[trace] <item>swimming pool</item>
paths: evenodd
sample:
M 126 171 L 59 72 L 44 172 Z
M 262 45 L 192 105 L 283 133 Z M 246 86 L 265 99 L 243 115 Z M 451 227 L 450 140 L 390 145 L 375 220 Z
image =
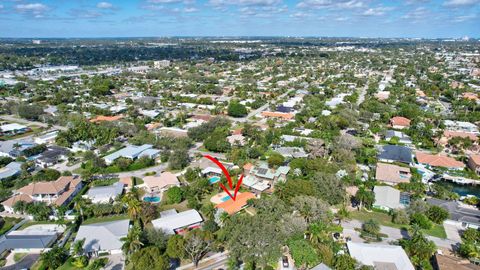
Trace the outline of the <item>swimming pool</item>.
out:
M 160 197 L 158 196 L 146 196 L 148 197 L 143 197 L 143 199 L 145 202 L 156 203 L 160 202 Z
M 218 182 L 218 180 L 219 182 L 221 178 L 218 176 L 213 176 L 209 178 L 210 185 L 211 184 L 213 184 Z
M 228 195 L 222 198 L 221 199 L 222 203 L 223 202 L 230 200 L 232 198 Z

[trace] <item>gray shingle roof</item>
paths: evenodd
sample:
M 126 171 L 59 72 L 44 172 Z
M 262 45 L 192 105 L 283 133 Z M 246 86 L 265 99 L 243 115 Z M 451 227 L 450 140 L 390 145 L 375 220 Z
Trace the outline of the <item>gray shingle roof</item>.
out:
M 76 236 L 75 241 L 85 239 L 83 247 L 85 252 L 99 251 L 103 251 L 120 250 L 123 244 L 120 238 L 126 237 L 128 233 L 129 225 L 130 220 L 126 219 L 124 220 L 114 221 L 108 222 L 98 223 L 80 226 Z

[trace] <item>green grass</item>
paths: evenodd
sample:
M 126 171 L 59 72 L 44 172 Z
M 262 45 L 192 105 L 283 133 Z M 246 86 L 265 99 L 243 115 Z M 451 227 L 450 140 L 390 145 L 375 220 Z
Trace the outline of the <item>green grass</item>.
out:
M 381 225 L 395 228 L 400 229 L 404 229 L 408 230 L 410 227 L 410 225 L 406 225 L 398 224 L 393 223 L 390 215 L 383 213 L 378 212 L 356 211 L 350 211 L 351 219 L 355 219 L 364 222 L 371 219 L 378 221 Z M 427 235 L 436 237 L 444 239 L 447 237 L 445 230 L 442 224 L 435 224 L 432 228 L 428 230 L 421 230 Z
M 82 225 L 86 225 L 91 224 L 103 222 L 116 221 L 125 219 L 129 219 L 128 215 L 113 215 L 115 216 L 99 217 L 86 219 L 82 224 Z
M 28 253 L 15 253 L 14 256 L 14 261 L 17 262 L 21 261 L 24 257 L 28 255 Z
M 424 233 L 428 235 L 444 239 L 448 238 L 447 237 L 445 230 L 443 226 L 444 225 L 438 224 L 434 224 L 434 225 L 431 229 L 427 230 L 423 230 Z
M 57 223 L 50 221 L 29 221 L 25 223 L 19 228 L 18 229 L 18 230 L 22 230 L 26 228 L 34 225 L 45 224 L 57 224 Z
M 69 258 L 64 264 L 57 269 L 58 270 L 79 270 L 83 268 L 78 268 L 73 265 L 72 266 L 72 262 L 75 260 L 73 258 Z
M 3 225 L 0 229 L 0 235 L 2 235 L 4 234 L 12 228 L 15 224 L 19 223 L 22 219 L 15 218 L 11 217 L 4 217 L 3 219 L 5 223 Z

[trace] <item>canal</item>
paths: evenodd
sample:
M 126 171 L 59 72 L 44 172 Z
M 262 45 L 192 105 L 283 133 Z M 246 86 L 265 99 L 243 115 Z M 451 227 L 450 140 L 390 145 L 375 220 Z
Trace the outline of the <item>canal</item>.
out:
M 441 181 L 437 182 L 437 183 L 450 189 L 461 196 L 472 195 L 474 195 L 480 198 L 480 185 L 462 185 L 448 181 Z

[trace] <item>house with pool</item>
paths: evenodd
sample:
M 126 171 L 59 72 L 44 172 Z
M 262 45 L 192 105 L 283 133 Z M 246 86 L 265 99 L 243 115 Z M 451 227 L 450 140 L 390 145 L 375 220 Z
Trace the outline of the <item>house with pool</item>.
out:
M 222 192 L 212 197 L 210 201 L 215 204 L 215 209 L 216 207 L 219 211 L 223 211 L 231 215 L 232 215 L 238 212 L 247 207 L 248 200 L 256 198 L 255 194 L 250 192 L 238 193 L 236 198 L 234 201 L 226 192 Z M 233 194 L 233 191 L 230 192 Z
M 209 179 L 210 184 L 213 184 L 219 182 L 223 173 L 221 169 L 218 167 L 208 166 L 201 171 L 202 176 L 207 177 L 205 178 Z
M 147 202 L 154 203 L 159 203 L 161 200 L 161 194 L 165 191 L 174 186 L 180 186 L 180 183 L 176 175 L 170 172 L 163 172 L 158 176 L 147 176 L 143 178 L 144 184 L 143 182 L 142 186 L 147 193 L 144 197 L 143 200 Z

